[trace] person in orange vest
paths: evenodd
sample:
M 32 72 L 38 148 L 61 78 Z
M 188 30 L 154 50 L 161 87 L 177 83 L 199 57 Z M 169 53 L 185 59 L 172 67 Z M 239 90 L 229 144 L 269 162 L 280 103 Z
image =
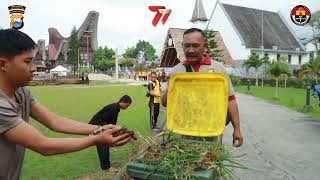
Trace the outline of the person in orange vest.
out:
M 150 126 L 152 131 L 156 132 L 160 129 L 157 126 L 157 121 L 160 109 L 160 105 L 161 89 L 161 85 L 159 81 L 157 80 L 157 76 L 155 72 L 151 72 L 150 78 L 152 79 L 148 85 L 149 104 L 150 112 Z
M 157 73 L 156 71 L 158 81 L 162 81 L 160 79 L 161 75 L 159 70 L 157 70 Z
M 148 71 L 147 74 L 147 81 L 151 80 L 151 71 Z
M 142 81 L 145 80 L 145 72 L 143 71 L 141 71 L 141 79 Z
M 138 73 L 138 78 L 140 82 L 142 79 L 142 72 L 140 70 Z
M 146 82 L 147 80 L 147 72 L 145 71 L 143 71 L 143 78 Z
M 166 75 L 164 70 L 162 70 L 162 78 L 161 76 L 162 82 L 166 82 Z

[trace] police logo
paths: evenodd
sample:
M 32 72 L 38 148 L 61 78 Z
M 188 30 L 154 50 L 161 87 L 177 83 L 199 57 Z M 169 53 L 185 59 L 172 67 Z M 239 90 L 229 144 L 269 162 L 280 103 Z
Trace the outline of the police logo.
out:
M 21 29 L 24 25 L 23 19 L 24 17 L 23 15 L 25 11 L 26 7 L 21 5 L 13 5 L 8 7 L 9 11 L 9 12 L 11 15 L 10 27 L 16 29 Z
M 302 5 L 299 5 L 295 7 L 291 10 L 291 18 L 292 22 L 296 24 L 297 25 L 298 25 L 302 26 L 306 24 L 310 21 L 311 15 L 310 11 L 307 7 Z

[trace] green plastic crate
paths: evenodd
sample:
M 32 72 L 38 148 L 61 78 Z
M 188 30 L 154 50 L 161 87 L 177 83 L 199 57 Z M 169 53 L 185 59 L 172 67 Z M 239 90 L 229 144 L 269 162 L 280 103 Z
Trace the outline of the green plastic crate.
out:
M 136 180 L 163 180 L 174 179 L 172 175 L 172 177 L 165 175 L 162 173 L 157 171 L 155 167 L 150 165 L 147 165 L 138 161 L 139 160 L 133 160 L 135 161 L 130 161 L 127 165 L 127 174 Z M 191 179 L 196 180 L 213 180 L 215 179 L 215 175 L 213 171 L 211 170 L 198 170 L 200 171 L 195 171 L 192 175 Z

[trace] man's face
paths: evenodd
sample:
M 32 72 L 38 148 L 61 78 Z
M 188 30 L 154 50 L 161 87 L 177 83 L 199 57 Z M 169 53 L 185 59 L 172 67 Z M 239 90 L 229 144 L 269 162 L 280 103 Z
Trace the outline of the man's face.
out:
M 132 103 L 120 102 L 120 108 L 123 110 L 127 109 L 131 104 Z
M 202 58 L 206 48 L 207 48 L 207 44 L 202 36 L 203 35 L 199 32 L 194 32 L 184 35 L 183 40 L 183 50 L 187 59 L 192 63 L 200 62 Z
M 156 82 L 157 78 L 158 77 L 154 74 L 152 74 L 151 73 L 150 78 L 152 82 Z
M 28 85 L 28 83 L 32 80 L 33 74 L 36 70 L 36 68 L 32 61 L 33 58 L 32 49 L 24 51 L 21 54 L 17 55 L 10 60 L 0 58 L 1 61 L 3 61 L 1 64 L 1 72 L 9 82 L 14 84 L 17 87 L 22 87 Z

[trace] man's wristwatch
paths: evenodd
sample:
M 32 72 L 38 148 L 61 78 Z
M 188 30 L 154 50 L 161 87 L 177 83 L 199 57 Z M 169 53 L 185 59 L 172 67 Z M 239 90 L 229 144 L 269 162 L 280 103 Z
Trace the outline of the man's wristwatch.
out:
M 103 127 L 99 125 L 98 126 L 98 127 L 94 129 L 93 128 L 93 132 L 92 135 L 96 135 L 102 132 L 103 131 L 104 131 Z

